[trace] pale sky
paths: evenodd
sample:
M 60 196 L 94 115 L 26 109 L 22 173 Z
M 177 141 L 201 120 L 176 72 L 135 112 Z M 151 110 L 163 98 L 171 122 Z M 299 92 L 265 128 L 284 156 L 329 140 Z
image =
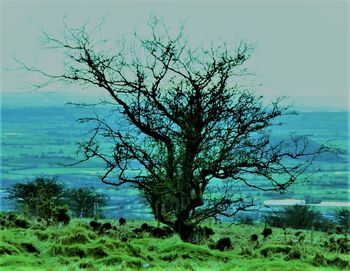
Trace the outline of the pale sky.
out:
M 102 30 L 106 36 L 115 37 L 121 34 L 130 34 L 135 29 L 141 32 L 150 15 L 155 15 L 163 19 L 164 23 L 176 31 L 181 22 L 186 21 L 185 33 L 193 44 L 200 44 L 212 41 L 217 43 L 224 42 L 235 43 L 242 39 L 255 44 L 256 48 L 252 56 L 250 67 L 257 75 L 252 79 L 253 85 L 262 84 L 256 91 L 268 97 L 281 96 L 289 96 L 291 101 L 312 107 L 317 106 L 342 110 L 349 109 L 349 1 L 343 1 L 190 1 L 30 1 L 1 1 L 1 92 L 24 91 L 27 82 L 36 78 L 31 75 L 16 71 L 9 72 L 4 69 L 16 67 L 13 56 L 31 65 L 38 65 L 44 68 L 58 66 L 60 59 L 50 57 L 51 55 L 40 49 L 41 27 L 48 32 L 59 36 L 63 29 L 63 16 L 66 16 L 68 24 L 78 26 L 89 20 L 93 23 L 106 15 Z

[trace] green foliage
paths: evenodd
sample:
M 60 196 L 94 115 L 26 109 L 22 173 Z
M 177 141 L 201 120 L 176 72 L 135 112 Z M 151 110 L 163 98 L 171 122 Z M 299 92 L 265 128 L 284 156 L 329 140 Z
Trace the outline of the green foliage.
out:
M 14 185 L 8 189 L 9 195 L 9 199 L 13 199 L 23 211 L 24 211 L 25 215 L 29 214 L 33 216 L 37 216 L 42 218 L 49 222 L 54 218 L 55 214 L 55 208 L 59 206 L 63 205 L 65 196 L 65 189 L 64 185 L 58 182 L 57 178 L 52 178 L 38 177 L 33 181 L 26 183 L 18 183 Z
M 52 178 L 38 177 L 29 183 L 17 183 L 8 189 L 9 194 L 8 198 L 15 201 L 25 217 L 36 216 L 45 219 L 48 223 L 55 222 L 61 222 L 64 224 L 68 224 L 69 220 L 68 211 L 70 210 L 75 217 L 89 217 L 100 216 L 102 208 L 106 206 L 107 202 L 107 195 L 101 193 L 97 193 L 93 188 L 79 188 L 67 189 L 62 183 L 58 182 L 57 178 Z M 69 209 L 65 207 L 65 203 L 69 205 Z
M 338 226 L 342 227 L 348 232 L 350 232 L 350 209 L 348 208 L 339 208 L 334 212 L 334 216 L 336 221 L 338 224 Z
M 310 229 L 313 227 L 322 230 L 326 230 L 329 222 L 327 220 L 319 211 L 314 209 L 311 205 L 295 205 L 284 207 L 281 211 L 277 212 L 273 212 L 269 214 L 264 217 L 266 223 L 271 226 L 276 227 L 288 227 L 296 229 Z
M 286 226 L 297 229 L 309 229 L 314 226 L 318 228 L 320 228 L 325 220 L 325 219 L 320 212 L 316 210 L 312 207 L 308 205 L 296 205 L 292 206 L 289 206 L 284 209 L 284 217 Z
M 53 218 L 54 222 L 59 223 L 64 223 L 62 224 L 67 225 L 69 223 L 70 219 L 70 217 L 68 213 L 68 208 L 65 206 L 59 206 L 54 209 Z
M 70 189 L 67 195 L 69 207 L 75 217 L 93 217 L 97 216 L 101 213 L 101 209 L 107 205 L 107 195 L 100 193 L 96 192 L 94 188 L 90 187 L 91 188 L 76 188 Z

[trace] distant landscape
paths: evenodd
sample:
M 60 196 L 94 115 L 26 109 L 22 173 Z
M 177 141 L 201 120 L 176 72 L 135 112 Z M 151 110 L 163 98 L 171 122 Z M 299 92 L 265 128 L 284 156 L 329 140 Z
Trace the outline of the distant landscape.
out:
M 60 181 L 71 187 L 91 186 L 109 195 L 108 207 L 105 211 L 106 217 L 115 217 L 124 216 L 132 218 L 148 219 L 152 217 L 143 199 L 139 197 L 136 191 L 126 188 L 117 190 L 112 186 L 108 186 L 101 183 L 97 177 L 103 172 L 103 165 L 96 161 L 91 161 L 68 167 L 62 165 L 78 161 L 77 150 L 77 142 L 84 140 L 90 127 L 76 122 L 78 118 L 91 116 L 95 112 L 102 116 L 109 113 L 108 109 L 101 107 L 91 107 L 79 108 L 72 106 L 43 107 L 39 106 L 25 106 L 21 103 L 17 106 L 11 106 L 6 102 L 1 109 L 2 116 L 1 139 L 1 191 L 0 195 L 1 203 L 0 210 L 9 210 L 13 208 L 10 201 L 6 200 L 6 189 L 15 183 L 31 181 L 38 176 L 57 176 Z M 318 204 L 323 212 L 327 213 L 334 207 L 349 206 L 349 168 L 348 144 L 349 140 L 348 127 L 348 112 L 299 112 L 297 116 L 284 117 L 285 125 L 273 127 L 273 135 L 276 140 L 287 138 L 291 133 L 312 135 L 313 144 L 321 144 L 329 141 L 342 149 L 345 152 L 337 157 L 333 155 L 324 155 L 315 162 L 312 169 L 321 169 L 306 183 L 301 183 L 294 186 L 286 193 L 282 194 L 271 192 L 257 191 L 238 183 L 236 187 L 243 194 L 253 199 L 263 211 L 265 202 L 275 207 L 290 202 L 302 202 L 310 204 Z

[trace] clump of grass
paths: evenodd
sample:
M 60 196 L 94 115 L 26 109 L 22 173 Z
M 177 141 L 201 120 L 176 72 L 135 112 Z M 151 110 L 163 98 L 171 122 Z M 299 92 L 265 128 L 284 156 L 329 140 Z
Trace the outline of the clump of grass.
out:
M 94 247 L 87 248 L 87 255 L 94 258 L 102 258 L 108 256 L 108 252 L 107 254 L 106 252 L 102 247 L 98 246 Z
M 94 264 L 90 261 L 82 261 L 84 262 L 80 262 L 79 267 L 81 269 L 85 269 L 92 270 L 94 268 Z
M 143 257 L 141 256 L 142 250 L 139 246 L 135 245 L 128 244 L 127 247 L 127 252 L 133 256 L 138 257 Z
M 318 266 L 325 266 L 332 265 L 342 269 L 349 267 L 349 261 L 342 259 L 339 257 L 338 256 L 332 259 L 330 259 L 326 258 L 323 254 L 317 252 L 312 262 L 313 265 Z
M 138 258 L 132 257 L 129 256 L 124 254 L 125 255 L 116 255 L 105 257 L 97 261 L 98 264 L 104 266 L 124 266 L 128 268 L 134 269 L 134 268 L 138 269 L 142 267 L 145 262 L 144 260 Z
M 67 246 L 59 245 L 55 245 L 50 248 L 49 253 L 52 256 L 59 256 L 76 257 L 83 258 L 87 256 L 86 251 L 80 246 L 74 245 L 76 246 Z
M 292 246 L 282 245 L 272 245 L 265 247 L 260 250 L 260 254 L 265 257 L 271 256 L 271 255 L 279 253 L 286 254 L 290 253 L 291 249 L 292 251 Z
M 242 246 L 241 248 L 241 252 L 238 254 L 241 256 L 250 258 L 254 258 L 258 257 L 257 253 L 250 248 L 251 247 L 246 247 Z
M 109 250 L 118 250 L 123 249 L 125 248 L 125 244 L 122 242 L 118 240 L 116 240 L 106 237 L 102 237 L 101 239 L 97 240 L 96 244 L 97 244 L 104 247 Z
M 3 271 L 42 271 L 49 270 L 49 268 L 43 266 L 43 260 L 41 259 L 28 257 L 27 255 L 8 255 L 0 257 L 0 270 Z
M 205 261 L 215 257 L 214 255 L 209 249 L 202 246 L 184 243 L 178 243 L 171 246 L 166 247 L 160 251 L 162 261 L 163 260 L 168 261 L 172 261 L 176 259 L 190 259 L 198 261 Z
M 292 260 L 301 259 L 302 254 L 300 250 L 297 248 L 293 247 L 291 251 L 288 254 L 285 259 L 288 260 Z
M 348 267 L 349 267 L 349 261 L 344 260 L 339 257 L 335 257 L 334 259 L 327 260 L 328 264 L 330 265 L 334 265 L 338 267 L 339 268 L 344 269 Z
M 327 264 L 327 260 L 324 255 L 320 253 L 316 253 L 316 254 L 313 260 L 312 259 L 312 264 L 316 266 L 326 266 Z
M 69 235 L 59 239 L 59 243 L 63 244 L 64 245 L 79 244 L 84 244 L 89 242 L 89 239 L 87 235 L 83 232 L 79 232 L 79 233 Z
M 12 255 L 19 254 L 20 252 L 20 250 L 16 248 L 16 247 L 11 244 L 5 243 L 6 242 L 1 242 L 0 245 L 0 256 L 3 255 Z
M 21 243 L 20 245 L 22 249 L 29 253 L 40 254 L 40 252 L 33 244 L 29 243 Z
M 104 265 L 108 266 L 113 265 L 120 265 L 123 261 L 123 256 L 118 255 L 114 255 L 112 256 L 108 256 L 104 258 L 97 261 L 95 262 L 98 263 L 100 265 Z
M 35 231 L 35 236 L 41 241 L 45 241 L 49 239 L 49 235 L 47 233 L 40 231 Z

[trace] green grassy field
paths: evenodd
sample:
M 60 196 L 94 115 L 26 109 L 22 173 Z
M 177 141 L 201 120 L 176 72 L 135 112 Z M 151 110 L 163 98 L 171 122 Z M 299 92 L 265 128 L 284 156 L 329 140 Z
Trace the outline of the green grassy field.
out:
M 182 242 L 176 235 L 163 239 L 152 238 L 148 233 L 136 234 L 131 230 L 140 226 L 143 221 L 128 221 L 126 225 L 118 226 L 117 221 L 109 220 L 117 228 L 101 233 L 94 232 L 88 224 L 90 220 L 75 219 L 67 226 L 51 226 L 47 227 L 36 221 L 31 221 L 31 227 L 26 229 L 4 226 L 0 227 L 0 270 L 7 271 L 35 271 L 48 270 L 52 271 L 71 270 L 94 270 L 98 271 L 139 270 L 205 270 L 220 271 L 239 270 L 250 271 L 257 270 L 274 271 L 285 270 L 296 271 L 319 270 L 349 270 L 350 255 L 341 252 L 331 245 L 323 245 L 331 238 L 348 238 L 343 235 L 330 235 L 326 233 L 314 231 L 302 231 L 305 237 L 301 242 L 295 234 L 297 230 L 287 229 L 286 236 L 282 229 L 272 228 L 272 235 L 264 240 L 261 233 L 265 225 L 235 225 L 210 223 L 205 225 L 214 229 L 215 233 L 210 240 L 206 240 L 203 244 L 197 245 Z M 209 244 L 216 241 L 222 237 L 229 237 L 234 245 L 232 250 L 221 251 L 209 248 Z M 255 243 L 250 242 L 250 236 L 255 233 L 259 235 L 259 246 L 255 249 Z M 155 226 L 157 223 L 149 223 Z

